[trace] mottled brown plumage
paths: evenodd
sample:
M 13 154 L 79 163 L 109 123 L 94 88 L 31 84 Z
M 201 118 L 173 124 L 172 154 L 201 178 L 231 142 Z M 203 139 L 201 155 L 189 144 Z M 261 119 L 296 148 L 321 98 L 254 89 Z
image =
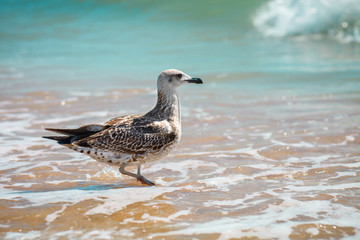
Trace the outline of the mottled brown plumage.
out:
M 179 98 L 176 89 L 180 86 L 186 83 L 202 83 L 202 80 L 198 78 L 193 78 L 178 70 L 174 69 L 164 70 L 159 76 L 157 81 L 158 95 L 157 104 L 152 110 L 145 114 L 121 116 L 110 120 L 102 124 L 85 125 L 76 129 L 61 129 L 45 128 L 47 130 L 62 134 L 67 136 L 46 136 L 45 138 L 53 139 L 58 141 L 58 143 L 76 151 L 83 153 L 97 160 L 111 164 L 120 166 L 120 173 L 134 177 L 143 183 L 151 186 L 155 184 L 141 175 L 140 168 L 142 163 L 157 160 L 165 156 L 174 148 L 181 138 L 181 122 Z M 138 165 L 138 170 L 137 174 L 125 171 L 125 167 L 129 165 Z

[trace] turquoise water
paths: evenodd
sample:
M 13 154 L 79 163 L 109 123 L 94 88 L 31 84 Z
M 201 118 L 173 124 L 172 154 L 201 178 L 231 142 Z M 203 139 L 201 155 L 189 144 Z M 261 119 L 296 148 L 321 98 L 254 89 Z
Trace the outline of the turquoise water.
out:
M 12 79 L 17 79 L 11 89 L 21 90 L 16 83 L 28 83 L 33 89 L 66 88 L 71 82 L 71 88 L 102 88 L 104 84 L 108 87 L 130 85 L 142 80 L 154 80 L 160 71 L 169 68 L 176 68 L 192 73 L 206 75 L 251 72 L 273 73 L 322 72 L 356 72 L 360 71 L 359 19 L 360 11 L 356 0 L 337 3 L 337 7 L 342 14 L 334 13 L 328 5 L 333 5 L 334 1 L 324 1 L 324 6 L 311 4 L 311 1 L 302 1 L 302 5 L 296 1 L 288 1 L 278 6 L 272 6 L 277 2 L 268 5 L 263 1 L 198 1 L 194 2 L 158 1 L 68 1 L 3 1 L 0 11 L 0 57 L 1 79 L 7 83 Z M 289 31 L 287 22 L 310 18 L 308 12 L 314 9 L 326 9 L 313 19 L 299 26 L 293 24 L 298 30 L 294 33 Z M 338 35 L 334 36 L 330 34 L 339 28 L 345 21 L 348 26 L 342 40 Z M 264 37 L 277 30 L 281 35 Z M 286 12 L 297 10 L 292 19 Z M 278 8 L 279 13 L 272 13 Z

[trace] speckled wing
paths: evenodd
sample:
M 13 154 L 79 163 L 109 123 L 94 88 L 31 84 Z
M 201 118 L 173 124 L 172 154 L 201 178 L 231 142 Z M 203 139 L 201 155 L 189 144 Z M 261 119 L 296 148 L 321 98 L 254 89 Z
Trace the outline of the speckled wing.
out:
M 103 131 L 73 143 L 78 146 L 89 147 L 105 151 L 109 151 L 120 154 L 143 154 L 147 152 L 156 152 L 160 150 L 165 146 L 169 145 L 175 140 L 176 136 L 175 132 L 169 132 L 168 129 L 164 128 L 155 124 L 133 124 L 134 121 L 129 119 L 125 121 L 121 119 L 122 124 L 117 124 Z
M 116 125 L 131 124 L 134 119 L 137 119 L 143 116 L 145 114 L 139 114 L 137 115 L 127 115 L 114 118 L 108 121 L 103 124 L 105 126 L 112 126 Z

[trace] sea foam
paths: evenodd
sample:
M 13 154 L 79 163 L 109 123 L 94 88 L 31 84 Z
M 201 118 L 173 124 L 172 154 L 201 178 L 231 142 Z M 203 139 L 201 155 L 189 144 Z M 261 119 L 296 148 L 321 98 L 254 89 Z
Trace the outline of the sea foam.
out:
M 358 0 L 344 0 L 340 1 L 332 0 L 323 0 L 319 1 L 307 0 L 272 0 L 259 10 L 253 20 L 253 23 L 259 31 L 265 35 L 277 37 L 300 36 L 309 36 L 318 37 L 322 35 L 327 35 L 342 42 L 360 42 L 360 5 Z

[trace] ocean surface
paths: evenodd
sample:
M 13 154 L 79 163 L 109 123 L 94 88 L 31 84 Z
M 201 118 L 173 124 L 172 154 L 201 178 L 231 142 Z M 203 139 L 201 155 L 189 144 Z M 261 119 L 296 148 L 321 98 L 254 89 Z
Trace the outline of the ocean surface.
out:
M 360 239 L 360 0 L 280 0 L 218 1 L 214 0 L 182 1 L 123 1 L 117 0 L 91 1 L 59 0 L 52 1 L 2 0 L 0 11 L 0 239 L 275 239 Z M 147 112 L 156 103 L 156 80 L 159 73 L 167 68 L 177 68 L 190 75 L 204 79 L 204 85 L 186 85 L 179 89 L 182 105 L 182 139 L 176 150 L 162 160 L 143 165 L 142 174 L 157 183 L 158 187 L 142 186 L 133 179 L 121 175 L 116 168 L 98 162 L 40 137 L 48 134 L 44 127 L 69 128 L 92 123 L 100 123 L 117 116 Z

